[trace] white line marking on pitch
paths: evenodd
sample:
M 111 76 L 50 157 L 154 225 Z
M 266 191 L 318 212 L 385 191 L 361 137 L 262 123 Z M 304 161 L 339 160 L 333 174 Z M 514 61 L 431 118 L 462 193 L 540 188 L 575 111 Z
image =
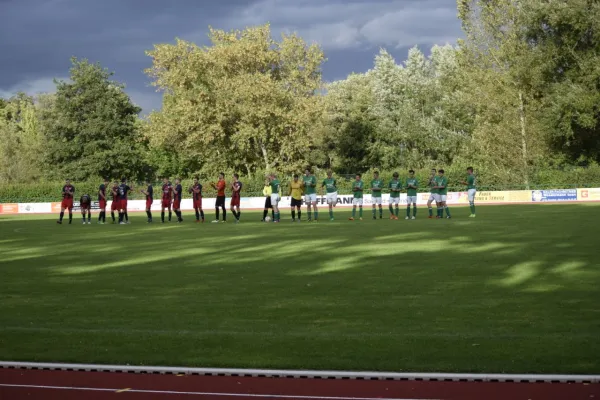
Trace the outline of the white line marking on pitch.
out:
M 181 391 L 129 389 L 126 393 L 141 393 L 166 394 L 208 396 L 254 398 L 289 399 L 324 400 L 442 400 L 440 399 L 416 399 L 394 398 L 366 397 L 343 397 L 294 395 L 259 394 L 226 393 L 204 392 L 193 392 Z M 124 389 L 106 388 L 72 387 L 62 386 L 33 385 L 15 384 L 0 384 L 0 387 L 12 387 L 19 388 L 42 389 L 67 390 L 92 391 L 105 392 L 116 392 L 121 391 Z

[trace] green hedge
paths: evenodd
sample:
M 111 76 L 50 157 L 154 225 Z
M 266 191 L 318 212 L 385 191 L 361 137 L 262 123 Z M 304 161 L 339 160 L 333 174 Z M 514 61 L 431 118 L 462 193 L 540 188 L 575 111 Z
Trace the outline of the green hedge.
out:
M 541 169 L 531 173 L 529 189 L 548 189 L 571 188 L 600 187 L 600 168 L 597 164 L 587 167 L 571 167 L 560 170 Z M 42 182 L 33 184 L 6 184 L 0 185 L 0 203 L 31 202 L 48 202 L 60 200 L 63 182 Z M 514 174 L 495 174 L 484 171 L 476 171 L 478 178 L 478 187 L 479 191 L 502 190 L 523 190 L 528 188 L 524 185 L 522 175 Z M 262 192 L 264 179 L 263 174 L 259 173 L 252 176 L 241 176 L 240 180 L 244 183 L 243 196 L 262 196 Z M 445 169 L 449 180 L 450 190 L 465 190 L 461 183 L 466 177 L 464 168 L 452 168 Z M 87 192 L 95 199 L 101 180 L 84 182 L 72 182 L 76 189 L 76 198 Z M 354 175 L 334 175 L 338 181 L 338 193 L 350 194 Z M 430 170 L 419 170 L 416 174 L 422 185 L 420 191 L 427 192 L 426 184 Z M 215 190 L 210 187 L 209 183 L 217 178 L 208 180 L 201 177 L 205 197 L 212 197 L 216 195 Z M 130 199 L 144 199 L 139 190 L 146 186 L 142 183 L 129 183 L 135 189 Z M 184 191 L 184 198 L 191 197 L 186 190 L 192 183 L 192 178 L 182 180 Z M 380 176 L 386 183 L 390 180 L 394 171 L 381 171 Z M 362 172 L 363 179 L 367 185 L 372 179 L 373 171 Z M 284 195 L 287 195 L 286 183 L 291 180 L 293 176 L 279 176 L 284 186 Z M 318 170 L 316 174 L 319 186 L 326 175 L 324 170 Z M 154 183 L 156 196 L 158 196 L 162 182 L 158 181 Z M 409 173 L 399 170 L 401 181 L 405 180 Z

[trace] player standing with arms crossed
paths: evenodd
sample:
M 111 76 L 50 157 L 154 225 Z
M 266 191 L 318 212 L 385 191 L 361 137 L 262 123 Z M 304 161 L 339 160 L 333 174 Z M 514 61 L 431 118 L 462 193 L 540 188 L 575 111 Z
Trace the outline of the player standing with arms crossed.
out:
M 161 205 L 161 219 L 162 223 L 165 223 L 165 209 L 168 209 L 168 220 L 170 223 L 172 215 L 171 211 L 173 194 L 173 190 L 172 186 L 167 177 L 163 178 L 163 184 L 161 190 L 162 194 Z
M 411 169 L 409 172 L 409 176 L 406 181 L 407 191 L 407 203 L 406 218 L 404 219 L 409 219 L 410 215 L 410 206 L 412 202 L 413 208 L 413 214 L 411 219 L 416 219 L 417 211 L 417 198 L 418 180 L 415 176 L 415 171 Z
M 363 210 L 363 182 L 361 179 L 361 174 L 356 174 L 355 182 L 353 183 L 353 187 L 352 189 L 354 197 L 353 198 L 353 205 L 352 216 L 348 219 L 354 222 L 356 211 L 356 206 L 359 205 L 359 220 L 363 221 L 362 220 Z
M 471 213 L 469 217 L 474 219 L 476 216 L 475 209 L 475 205 L 474 200 L 475 202 L 476 188 L 476 178 L 474 174 L 473 167 L 467 167 L 467 179 L 462 183 L 467 186 L 468 198 Z
M 444 209 L 446 212 L 446 218 L 449 219 L 451 218 L 450 212 L 446 202 L 447 198 L 448 184 L 448 180 L 446 176 L 444 176 L 444 170 L 440 168 L 438 177 L 436 179 L 436 186 L 439 192 L 439 197 L 438 218 L 443 218 L 444 214 Z
M 242 184 L 239 180 L 239 174 L 233 174 L 233 182 L 231 186 L 232 193 L 232 197 L 230 203 L 230 209 L 234 216 L 236 224 L 240 222 L 241 211 L 240 210 L 241 193 L 240 192 L 242 188 Z
M 147 223 L 152 223 L 152 216 L 151 209 L 153 201 L 153 187 L 149 180 L 147 181 L 146 182 L 147 186 L 146 190 L 140 190 L 140 192 L 146 196 L 146 205 Z
M 105 224 L 107 199 L 106 198 L 106 190 L 109 184 L 109 180 L 105 178 L 103 183 L 99 187 L 98 193 L 99 211 L 98 224 Z
M 75 187 L 71 184 L 69 179 L 66 179 L 65 184 L 62 189 L 62 195 L 61 210 L 57 224 L 61 224 L 64 217 L 64 211 L 68 209 L 69 215 L 69 224 L 73 223 L 72 222 L 72 216 L 73 202 L 75 190 Z
M 204 213 L 202 207 L 202 186 L 199 182 L 199 178 L 195 177 L 193 181 L 193 185 L 189 189 L 189 193 L 192 193 L 193 201 L 193 206 L 195 213 L 196 219 L 196 223 L 200 223 L 200 217 L 203 224 L 205 220 Z
M 398 220 L 399 208 L 400 193 L 402 189 L 402 183 L 398 180 L 399 176 L 398 172 L 393 172 L 393 179 L 389 182 L 388 187 L 390 191 L 389 207 L 390 215 L 390 219 L 394 220 Z M 393 209 L 395 204 L 395 210 Z
M 290 182 L 289 187 L 289 192 L 288 194 L 291 198 L 291 208 L 292 222 L 296 222 L 296 211 L 297 211 L 298 218 L 297 222 L 301 222 L 301 214 L 302 198 L 304 183 L 299 181 L 299 175 L 294 173 L 293 177 L 293 181 Z
M 323 182 L 321 188 L 326 188 L 326 200 L 328 205 L 330 221 L 334 221 L 333 211 L 333 207 L 336 207 L 337 203 L 337 183 L 336 179 L 332 177 L 332 171 L 328 170 L 327 174 L 327 178 Z
M 177 222 L 179 223 L 183 222 L 181 211 L 180 206 L 181 208 L 182 194 L 182 187 L 181 182 L 179 178 L 175 178 L 175 186 L 173 189 L 173 195 L 174 193 L 173 200 L 173 209 L 177 217 Z
M 303 178 L 305 197 L 305 202 L 307 206 L 307 211 L 308 219 L 307 217 L 308 222 L 312 222 L 311 205 L 314 209 L 314 220 L 317 221 L 318 219 L 317 194 L 316 196 L 316 184 L 317 186 L 316 177 L 311 172 L 310 168 L 305 169 L 305 174 Z
M 432 203 L 435 201 L 439 213 L 439 191 L 434 187 L 437 185 L 436 178 L 437 171 L 434 167 L 431 172 L 428 183 L 428 185 L 430 188 L 430 195 L 427 204 L 429 215 L 428 219 L 432 219 L 433 217 Z
M 280 214 L 278 204 L 281 198 L 281 185 L 279 180 L 277 179 L 276 174 L 272 173 L 270 176 L 270 184 L 272 192 L 271 197 L 271 203 L 273 207 L 275 217 L 274 220 L 275 224 L 280 222 Z
M 87 194 L 83 194 L 80 199 L 80 208 L 82 215 L 82 223 L 86 225 L 86 211 L 88 216 L 87 223 L 87 224 L 91 224 L 91 197 Z
M 374 178 L 371 182 L 372 200 L 372 216 L 375 221 L 376 217 L 376 205 L 380 206 L 379 207 L 379 211 L 380 219 L 384 218 L 383 217 L 382 202 L 382 195 L 383 181 L 379 177 L 379 173 L 376 171 L 374 174 Z
M 215 202 L 216 219 L 212 223 L 219 223 L 219 208 L 222 208 L 223 214 L 223 223 L 227 222 L 226 221 L 226 217 L 225 200 L 226 198 L 225 193 L 226 183 L 224 179 L 224 174 L 222 171 L 219 175 L 218 181 L 216 184 L 211 182 L 211 186 L 217 191 L 216 204 Z

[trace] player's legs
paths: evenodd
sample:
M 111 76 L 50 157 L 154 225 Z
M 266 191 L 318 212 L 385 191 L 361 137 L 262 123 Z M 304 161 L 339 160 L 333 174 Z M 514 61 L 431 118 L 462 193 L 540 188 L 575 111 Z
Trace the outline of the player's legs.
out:
M 416 195 L 413 199 L 413 214 L 412 219 L 416 219 L 417 212 L 417 208 Z
M 314 219 L 316 222 L 318 219 L 318 207 L 317 203 L 316 194 L 312 195 L 312 205 L 313 209 Z
M 123 212 L 126 224 L 127 223 L 129 223 L 127 208 L 127 199 L 123 199 L 125 200 L 122 200 L 122 204 Z
M 433 217 L 433 213 L 432 204 L 434 200 L 434 198 L 433 194 L 430 194 L 428 201 L 427 200 L 427 205 L 429 214 L 429 218 L 431 218 Z
M 470 213 L 471 211 L 470 217 L 475 217 L 476 214 L 475 209 L 475 201 L 476 189 L 469 189 L 468 192 L 468 198 L 470 209 Z
M 390 197 L 389 202 L 388 208 L 389 208 L 390 215 L 390 219 L 395 219 L 394 209 L 393 206 L 395 198 Z
M 440 199 L 442 204 L 442 210 L 444 210 L 445 210 L 446 214 L 446 218 L 450 219 L 451 218 L 450 211 L 447 205 L 447 195 L 440 195 Z M 443 211 L 442 212 L 442 218 L 443 216 Z

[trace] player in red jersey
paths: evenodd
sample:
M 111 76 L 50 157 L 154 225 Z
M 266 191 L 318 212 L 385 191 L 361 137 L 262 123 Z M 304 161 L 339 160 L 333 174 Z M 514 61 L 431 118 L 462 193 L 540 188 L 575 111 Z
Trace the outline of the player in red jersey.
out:
M 104 224 L 106 220 L 105 221 L 106 215 L 106 207 L 107 201 L 106 194 L 106 190 L 109 184 L 109 180 L 105 178 L 103 183 L 99 186 L 98 195 L 99 209 L 98 224 Z
M 217 194 L 215 206 L 216 214 L 216 218 L 212 223 L 219 223 L 219 208 L 222 208 L 223 214 L 223 222 L 226 222 L 225 196 L 226 183 L 224 178 L 224 174 L 222 171 L 219 175 L 219 179 L 217 183 L 211 183 L 211 185 L 216 191 L 217 189 Z
M 235 223 L 239 223 L 241 214 L 240 209 L 240 199 L 241 197 L 240 192 L 242 188 L 242 184 L 239 180 L 239 174 L 233 174 L 233 182 L 231 186 L 232 193 L 232 197 L 230 203 L 230 208 L 235 218 Z
M 193 207 L 195 211 L 196 219 L 196 223 L 200 222 L 200 217 L 203 224 L 205 219 L 204 214 L 202 207 L 202 186 L 199 182 L 199 178 L 195 176 L 192 186 L 188 189 L 189 193 L 192 193 L 193 201 Z
M 152 224 L 152 216 L 151 209 L 153 201 L 153 187 L 150 181 L 149 180 L 145 183 L 147 184 L 147 189 L 145 190 L 141 190 L 141 194 L 142 192 L 146 197 L 146 213 L 148 218 L 147 222 Z
M 111 211 L 112 223 L 114 224 L 116 223 L 115 216 L 115 211 L 119 211 L 120 207 L 119 186 L 117 181 L 114 181 L 111 190 L 111 199 L 112 197 L 111 206 Z
M 173 198 L 174 196 L 173 205 L 173 209 L 177 217 L 179 223 L 183 222 L 182 216 L 180 208 L 181 208 L 182 192 L 182 187 L 181 182 L 179 178 L 176 178 L 175 182 L 175 186 L 173 189 Z
M 171 208 L 173 193 L 173 189 L 171 184 L 166 176 L 163 180 L 162 190 L 161 211 L 161 219 L 163 224 L 165 221 L 165 209 L 168 208 L 168 220 L 171 221 L 172 211 L 171 213 Z
M 72 222 L 72 218 L 73 200 L 75 191 L 75 187 L 71 184 L 69 179 L 66 180 L 65 184 L 62 189 L 62 195 L 61 210 L 59 219 L 56 223 L 61 224 L 64 216 L 64 211 L 67 209 L 69 213 L 69 224 L 73 223 Z
M 80 208 L 82 215 L 82 223 L 86 225 L 86 212 L 87 214 L 87 224 L 91 224 L 91 196 L 87 194 L 83 194 L 80 199 Z

